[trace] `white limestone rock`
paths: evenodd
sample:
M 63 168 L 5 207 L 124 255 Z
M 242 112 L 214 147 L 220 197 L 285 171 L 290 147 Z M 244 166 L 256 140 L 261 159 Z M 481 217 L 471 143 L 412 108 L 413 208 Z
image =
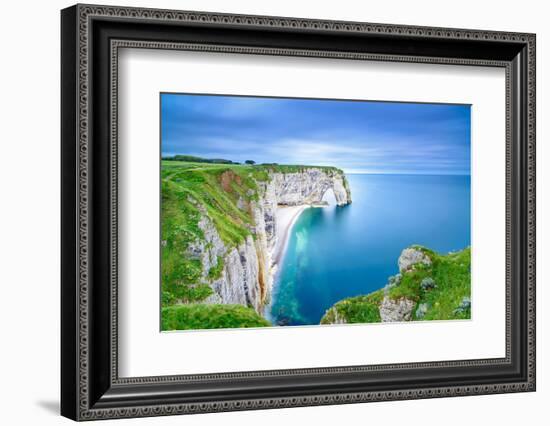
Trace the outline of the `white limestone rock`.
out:
M 380 316 L 382 322 L 397 322 L 410 321 L 412 316 L 412 312 L 415 305 L 414 301 L 404 298 L 402 298 L 395 300 L 392 299 L 387 296 L 385 296 L 380 305 L 379 310 Z
M 411 247 L 403 250 L 398 260 L 398 266 L 400 272 L 404 272 L 409 270 L 413 268 L 417 264 L 423 264 L 429 266 L 432 262 L 429 256 L 422 251 L 420 248 Z

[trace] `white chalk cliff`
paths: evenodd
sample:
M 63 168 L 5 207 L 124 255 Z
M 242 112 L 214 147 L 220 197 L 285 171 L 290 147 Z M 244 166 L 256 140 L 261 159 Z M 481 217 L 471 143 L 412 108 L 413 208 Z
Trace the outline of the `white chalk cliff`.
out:
M 267 181 L 257 181 L 258 195 L 247 207 L 243 204 L 238 206 L 251 212 L 254 222 L 250 230 L 253 236 L 249 236 L 238 247 L 226 247 L 205 210 L 199 225 L 205 236 L 204 240 L 197 241 L 188 248 L 194 257 L 200 257 L 202 264 L 203 282 L 209 282 L 214 294 L 207 298 L 203 303 L 238 304 L 253 307 L 257 312 L 261 312 L 263 307 L 270 299 L 273 281 L 272 264 L 272 257 L 277 238 L 277 229 L 276 208 L 281 205 L 308 205 L 321 203 L 324 195 L 331 188 L 339 206 L 351 203 L 351 195 L 345 176 L 342 172 L 332 169 L 308 167 L 296 172 L 270 172 Z M 208 277 L 209 272 L 222 259 L 224 267 L 217 278 Z

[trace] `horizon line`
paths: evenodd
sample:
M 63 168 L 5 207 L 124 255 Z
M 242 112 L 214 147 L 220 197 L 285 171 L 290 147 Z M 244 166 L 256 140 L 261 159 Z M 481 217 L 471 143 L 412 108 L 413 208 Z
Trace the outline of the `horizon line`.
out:
M 471 172 L 454 173 L 442 172 L 438 173 L 434 172 L 425 173 L 409 172 L 390 172 L 378 171 L 374 172 L 368 171 L 357 171 L 349 172 L 345 170 L 345 168 L 332 165 L 310 164 L 286 163 L 282 163 L 274 162 L 273 164 L 284 166 L 322 167 L 332 167 L 340 170 L 348 175 L 411 175 L 434 176 L 471 176 Z M 221 159 L 231 161 L 233 165 L 247 165 L 243 162 L 237 162 L 224 158 L 206 157 L 202 157 L 190 154 L 161 153 L 160 160 L 164 160 L 178 155 L 195 157 L 206 160 Z M 250 166 L 259 166 L 271 163 L 256 163 Z

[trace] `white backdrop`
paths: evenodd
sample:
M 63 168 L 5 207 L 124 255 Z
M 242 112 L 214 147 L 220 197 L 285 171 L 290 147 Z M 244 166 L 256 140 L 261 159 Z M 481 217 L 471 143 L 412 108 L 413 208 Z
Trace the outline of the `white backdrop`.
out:
M 44 2 L 26 1 L 3 4 L 2 45 L 2 62 L 0 84 L 2 123 L 0 127 L 0 180 L 2 199 L 0 227 L 1 282 L 0 313 L 3 340 L 0 361 L 2 423 L 11 425 L 26 424 L 69 424 L 68 420 L 58 417 L 59 367 L 59 9 L 72 3 L 58 0 Z M 262 425 L 299 424 L 314 420 L 318 426 L 358 421 L 375 424 L 460 425 L 490 420 L 492 424 L 513 425 L 525 423 L 544 424 L 550 395 L 550 376 L 548 343 L 550 339 L 550 315 L 545 307 L 550 298 L 546 285 L 550 279 L 545 263 L 550 256 L 550 237 L 547 219 L 550 215 L 550 169 L 544 167 L 550 160 L 550 152 L 547 143 L 550 128 L 545 119 L 550 113 L 547 77 L 550 73 L 550 29 L 547 25 L 544 3 L 536 0 L 483 2 L 471 0 L 449 3 L 442 7 L 439 1 L 422 1 L 364 2 L 343 0 L 331 2 L 285 0 L 257 2 L 246 0 L 187 0 L 151 0 L 113 1 L 105 0 L 101 3 L 141 6 L 367 21 L 375 22 L 537 32 L 538 100 L 538 201 L 537 205 L 538 283 L 538 389 L 536 393 L 294 409 L 204 415 L 200 416 L 110 421 L 101 424 L 144 424 L 233 425 Z

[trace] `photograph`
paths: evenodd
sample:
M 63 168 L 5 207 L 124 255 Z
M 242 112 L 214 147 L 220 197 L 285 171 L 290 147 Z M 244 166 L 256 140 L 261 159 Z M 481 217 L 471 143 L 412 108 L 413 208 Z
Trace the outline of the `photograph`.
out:
M 471 105 L 353 100 L 317 99 L 174 93 L 160 93 L 161 276 L 160 299 L 161 331 L 401 322 L 437 320 L 469 320 L 471 316 L 471 184 L 470 179 Z

